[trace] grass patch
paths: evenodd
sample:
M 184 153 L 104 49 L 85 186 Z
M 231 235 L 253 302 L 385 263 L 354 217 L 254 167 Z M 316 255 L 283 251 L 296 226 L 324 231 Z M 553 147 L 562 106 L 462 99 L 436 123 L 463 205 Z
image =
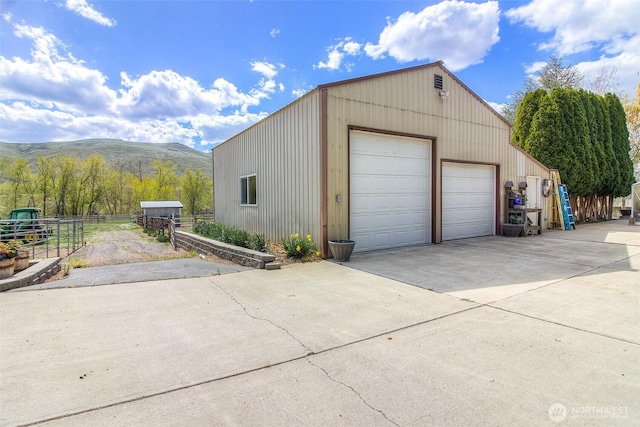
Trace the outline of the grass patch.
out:
M 78 268 L 84 268 L 88 267 L 88 263 L 86 259 L 85 258 L 77 257 L 70 257 L 66 263 L 63 263 L 62 267 L 63 275 L 66 276 L 68 275 L 71 269 Z

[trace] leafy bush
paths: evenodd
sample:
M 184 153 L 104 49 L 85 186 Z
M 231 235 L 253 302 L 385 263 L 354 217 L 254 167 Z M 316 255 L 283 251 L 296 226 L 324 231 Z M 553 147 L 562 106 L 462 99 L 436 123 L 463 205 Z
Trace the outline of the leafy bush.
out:
M 281 244 L 287 256 L 291 258 L 298 258 L 300 259 L 308 255 L 314 254 L 318 255 L 316 246 L 312 239 L 311 235 L 307 235 L 306 238 L 301 237 L 298 233 L 296 233 L 287 238 L 282 239 Z
M 266 241 L 264 235 L 251 234 L 244 230 L 229 226 L 213 222 L 207 222 L 204 221 L 193 224 L 193 230 L 196 234 L 229 244 L 254 250 L 264 252 L 266 251 Z
M 161 243 L 165 243 L 168 242 L 169 239 L 168 238 L 166 235 L 161 234 L 157 236 L 156 240 Z
M 251 234 L 250 236 L 249 234 L 248 245 L 249 249 L 256 250 L 254 251 L 266 252 L 266 240 L 264 234 Z

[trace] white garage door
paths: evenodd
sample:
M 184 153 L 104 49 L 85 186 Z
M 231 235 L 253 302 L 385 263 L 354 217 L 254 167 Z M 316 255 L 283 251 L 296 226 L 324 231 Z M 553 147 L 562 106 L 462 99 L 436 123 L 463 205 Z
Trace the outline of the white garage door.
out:
M 356 131 L 350 133 L 350 238 L 356 241 L 355 251 L 365 251 L 429 243 L 431 242 L 431 142 L 427 140 Z
M 490 235 L 495 234 L 495 166 L 443 163 L 442 170 L 442 241 Z

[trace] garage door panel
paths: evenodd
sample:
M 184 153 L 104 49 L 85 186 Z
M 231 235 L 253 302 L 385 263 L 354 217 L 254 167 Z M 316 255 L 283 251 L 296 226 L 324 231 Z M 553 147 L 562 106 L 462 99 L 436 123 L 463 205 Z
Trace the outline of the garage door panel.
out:
M 353 131 L 350 140 L 350 234 L 352 239 L 356 240 L 356 251 L 362 251 L 430 243 L 431 210 L 430 199 L 431 175 L 431 141 L 362 132 Z
M 442 241 L 495 234 L 495 167 L 486 165 L 476 165 L 444 163 L 442 170 Z

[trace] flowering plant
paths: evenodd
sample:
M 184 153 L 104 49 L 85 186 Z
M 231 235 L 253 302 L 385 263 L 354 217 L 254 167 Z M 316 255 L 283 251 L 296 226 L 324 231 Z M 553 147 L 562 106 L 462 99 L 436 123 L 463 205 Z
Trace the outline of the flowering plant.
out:
M 18 253 L 18 249 L 21 245 L 15 240 L 7 242 L 0 242 L 0 259 L 11 258 L 16 257 Z
M 297 232 L 288 237 L 281 240 L 281 244 L 287 256 L 291 258 L 298 258 L 300 259 L 308 255 L 313 254 L 320 256 L 315 244 L 312 239 L 311 235 L 307 235 L 306 237 L 301 237 Z

